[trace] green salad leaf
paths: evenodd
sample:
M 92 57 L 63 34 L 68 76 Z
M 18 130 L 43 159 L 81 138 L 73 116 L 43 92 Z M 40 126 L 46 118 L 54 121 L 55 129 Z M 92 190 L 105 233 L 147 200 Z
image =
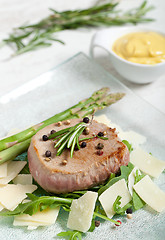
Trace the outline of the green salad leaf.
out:
M 125 214 L 125 211 L 132 206 L 131 202 L 128 203 L 123 207 L 121 209 L 120 204 L 121 206 L 121 201 L 120 201 L 122 197 L 121 196 L 117 196 L 117 197 L 113 205 L 113 208 L 116 214 L 122 215 Z
M 133 192 L 132 201 L 134 209 L 137 210 L 141 209 L 145 204 L 145 203 L 139 196 L 135 191 L 133 188 Z M 135 184 L 141 180 L 145 175 L 146 174 L 139 174 L 138 170 L 136 170 L 135 179 L 134 185 Z
M 133 151 L 132 143 L 131 145 L 127 140 L 122 140 L 122 141 L 127 147 L 130 153 L 131 152 Z
M 32 215 L 39 211 L 41 211 L 49 207 L 51 208 L 55 208 L 59 206 L 65 207 L 64 208 L 64 210 L 69 208 L 68 207 L 70 206 L 73 199 L 56 197 L 57 196 L 45 196 L 37 197 L 36 195 L 28 193 L 27 195 L 31 201 L 30 201 L 26 203 L 21 203 L 12 211 L 8 210 L 6 211 L 0 212 L 0 216 L 13 216 L 20 215 L 24 213 L 27 214 Z
M 65 232 L 61 232 L 57 234 L 57 236 L 62 237 L 66 238 L 64 239 L 73 240 L 82 240 L 82 233 L 78 231 L 67 231 Z
M 98 194 L 100 195 L 101 194 L 111 186 L 118 181 L 124 178 L 127 182 L 128 181 L 128 177 L 132 170 L 133 170 L 134 166 L 133 164 L 129 162 L 127 166 L 122 166 L 120 167 L 121 175 L 120 175 L 116 177 L 115 178 L 115 174 L 113 173 L 111 173 L 110 177 L 107 183 L 98 190 Z
M 27 152 L 25 152 L 17 156 L 14 160 L 15 161 L 28 161 L 27 154 Z

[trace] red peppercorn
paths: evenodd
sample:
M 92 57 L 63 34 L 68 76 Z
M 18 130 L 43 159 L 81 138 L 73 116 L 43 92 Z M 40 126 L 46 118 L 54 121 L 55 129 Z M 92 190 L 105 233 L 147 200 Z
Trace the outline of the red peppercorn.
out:
M 95 226 L 98 227 L 100 226 L 100 221 L 96 220 L 95 221 Z
M 102 154 L 103 156 L 103 151 L 99 150 L 97 151 L 97 155 L 101 156 Z
M 120 225 L 115 224 L 115 226 L 119 226 L 123 223 L 119 220 L 116 221 L 120 223 Z

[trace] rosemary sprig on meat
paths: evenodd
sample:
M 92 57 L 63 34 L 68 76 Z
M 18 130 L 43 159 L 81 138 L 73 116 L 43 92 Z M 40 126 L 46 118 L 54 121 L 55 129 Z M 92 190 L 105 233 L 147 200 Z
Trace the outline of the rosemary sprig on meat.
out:
M 80 122 L 74 126 L 67 128 L 64 129 L 55 133 L 48 138 L 50 139 L 55 137 L 55 141 L 57 136 L 57 139 L 60 135 L 60 139 L 57 142 L 54 147 L 57 148 L 58 146 L 57 154 L 56 154 L 57 156 L 61 155 L 64 150 L 64 149 L 69 148 L 67 149 L 71 148 L 70 155 L 72 159 L 73 155 L 73 154 L 76 144 L 79 149 L 80 149 L 79 142 L 79 137 L 84 130 L 88 124 L 84 123 L 85 122 Z M 62 130 L 62 135 L 61 133 Z
M 126 12 L 118 11 L 114 8 L 119 4 L 112 1 L 109 3 L 101 5 L 97 5 L 86 9 L 80 10 L 66 11 L 60 12 L 53 9 L 49 9 L 52 13 L 49 16 L 34 24 L 24 25 L 13 30 L 13 33 L 9 34 L 9 37 L 2 41 L 10 46 L 14 47 L 15 51 L 14 55 L 22 54 L 26 52 L 35 50 L 42 47 L 46 47 L 51 46 L 53 42 L 59 42 L 63 44 L 63 42 L 55 37 L 54 33 L 64 30 L 69 29 L 75 29 L 85 27 L 98 27 L 102 26 L 123 25 L 129 23 L 133 24 L 153 21 L 153 19 L 144 17 L 148 11 L 152 10 L 154 8 L 151 6 L 147 6 L 147 1 L 144 1 L 138 8 L 132 9 Z
M 75 149 L 76 146 L 78 150 L 79 148 L 80 150 L 80 142 L 85 141 L 83 140 L 88 140 L 92 139 L 96 137 L 106 140 L 109 138 L 105 137 L 100 137 L 99 135 L 95 135 L 91 137 L 87 137 L 79 139 L 80 135 L 84 132 L 83 131 L 92 123 L 93 117 L 90 122 L 85 122 L 84 120 L 76 125 L 71 127 L 65 128 L 54 133 L 49 136 L 48 139 L 53 139 L 54 141 L 58 140 L 57 141 L 54 146 L 54 148 L 58 148 L 56 155 L 57 156 L 61 155 L 64 150 L 66 149 L 70 149 L 70 155 L 71 159 L 73 157 L 73 153 Z M 88 120 L 90 119 L 86 117 L 83 119 L 88 119 Z
M 104 87 L 104 88 L 94 92 L 91 97 L 88 98 L 79 102 L 79 103 L 64 111 L 55 115 L 52 117 L 40 123 L 12 136 L 0 140 L 0 164 L 7 161 L 12 160 L 17 156 L 22 153 L 26 151 L 29 147 L 32 136 L 36 134 L 39 130 L 49 125 L 50 124 L 69 119 L 76 118 L 80 118 L 91 115 L 98 110 L 103 109 L 108 106 L 116 102 L 122 98 L 125 94 L 123 93 L 114 93 L 108 94 L 109 88 Z

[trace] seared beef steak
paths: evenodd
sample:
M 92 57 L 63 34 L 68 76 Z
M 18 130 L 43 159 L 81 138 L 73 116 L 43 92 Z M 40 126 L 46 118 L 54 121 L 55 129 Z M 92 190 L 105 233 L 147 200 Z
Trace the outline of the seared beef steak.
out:
M 127 148 L 118 137 L 115 131 L 104 124 L 99 123 L 95 121 L 89 126 L 90 130 L 87 136 L 83 134 L 79 138 L 95 136 L 100 132 L 106 132 L 107 140 L 96 138 L 86 140 L 86 146 L 77 151 L 75 150 L 71 159 L 70 154 L 70 150 L 66 149 L 60 156 L 56 156 L 57 149 L 54 148 L 54 141 L 52 140 L 43 141 L 43 135 L 48 135 L 53 130 L 58 131 L 62 129 L 77 124 L 83 120 L 78 119 L 70 119 L 70 125 L 64 121 L 61 126 L 55 123 L 48 126 L 39 131 L 37 134 L 33 136 L 28 152 L 29 167 L 32 175 L 39 185 L 47 191 L 57 193 L 63 193 L 86 189 L 104 182 L 110 175 L 110 173 L 114 173 L 118 172 L 121 165 L 127 165 L 129 161 L 129 152 Z M 46 151 L 51 151 L 51 157 L 46 157 Z M 99 145 L 104 148 L 99 150 Z

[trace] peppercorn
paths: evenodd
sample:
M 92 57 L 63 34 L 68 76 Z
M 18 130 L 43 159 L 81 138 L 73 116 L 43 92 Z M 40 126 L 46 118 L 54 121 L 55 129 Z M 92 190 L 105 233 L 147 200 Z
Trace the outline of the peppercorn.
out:
M 62 124 L 62 122 L 60 120 L 58 123 L 57 121 L 57 125 L 59 128 Z
M 48 162 L 52 159 L 48 157 L 47 156 L 44 160 Z
M 89 123 L 89 118 L 88 117 L 84 117 L 83 120 L 84 123 Z
M 51 153 L 48 149 L 45 153 L 46 158 L 47 157 L 50 157 L 51 155 Z
M 97 135 L 100 137 L 103 137 L 104 135 L 104 133 L 103 132 L 99 132 Z
M 99 150 L 97 151 L 97 155 L 101 156 L 103 153 L 103 151 Z
M 103 149 L 104 147 L 104 146 L 102 143 L 98 143 L 97 147 L 95 148 L 99 149 Z
M 66 120 L 64 123 L 65 125 L 69 125 L 70 124 L 70 120 Z
M 83 134 L 88 135 L 90 131 L 91 130 L 87 127 L 86 127 L 83 132 Z
M 51 130 L 50 134 L 52 135 L 53 134 L 57 131 L 53 130 Z
M 67 160 L 63 160 L 62 163 L 64 165 L 68 164 L 67 163 Z
M 115 226 L 120 226 L 122 222 L 119 220 L 116 221 L 120 223 L 120 225 L 115 224 Z
M 85 148 L 87 144 L 85 143 L 87 142 L 82 142 L 81 144 L 81 148 Z
M 128 208 L 126 211 L 127 214 L 132 214 L 133 210 L 132 212 L 132 208 Z
M 130 214 L 127 214 L 127 218 L 129 219 L 132 219 L 132 214 L 128 213 Z
M 48 140 L 48 136 L 47 135 L 43 135 L 42 138 L 43 141 L 47 141 Z
M 95 226 L 98 227 L 99 227 L 100 223 L 100 221 L 96 220 L 95 221 Z

